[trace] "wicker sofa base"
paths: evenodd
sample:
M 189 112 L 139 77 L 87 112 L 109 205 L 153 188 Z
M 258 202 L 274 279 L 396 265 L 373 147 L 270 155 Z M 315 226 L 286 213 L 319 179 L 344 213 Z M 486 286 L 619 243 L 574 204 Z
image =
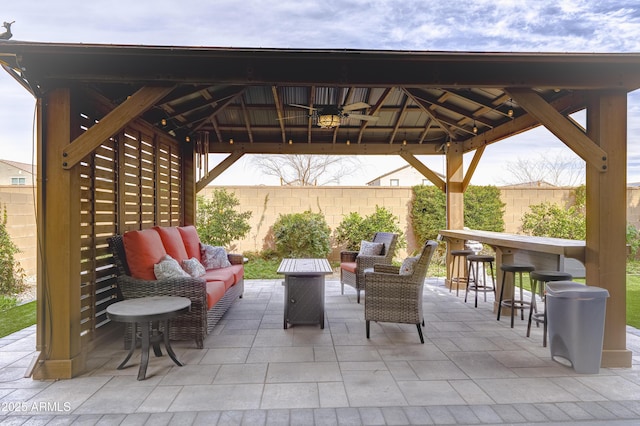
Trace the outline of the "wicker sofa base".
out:
M 241 279 L 233 286 L 228 289 L 223 296 L 212 308 L 207 311 L 207 333 L 210 333 L 235 300 L 242 297 L 244 290 L 244 279 Z

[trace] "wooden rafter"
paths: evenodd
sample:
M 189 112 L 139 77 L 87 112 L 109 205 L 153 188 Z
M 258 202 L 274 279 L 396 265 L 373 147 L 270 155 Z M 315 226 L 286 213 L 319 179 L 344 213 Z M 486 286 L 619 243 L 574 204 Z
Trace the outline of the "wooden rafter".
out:
M 223 96 L 222 100 L 218 102 L 214 108 L 213 112 L 209 113 L 206 117 L 194 122 L 191 129 L 193 131 L 197 131 L 201 129 L 206 123 L 211 121 L 216 115 L 230 104 L 239 96 L 245 91 L 246 87 L 242 86 L 234 86 L 233 88 L 234 90 L 227 93 Z
M 413 95 L 412 89 L 403 88 L 403 90 L 413 101 L 415 103 L 436 123 L 448 134 L 450 138 L 455 139 L 455 134 L 451 130 L 452 124 L 444 122 L 441 118 L 437 117 L 435 113 L 430 110 L 429 106 L 422 101 L 418 98 Z
M 371 109 L 369 113 L 370 115 L 374 115 L 378 113 L 382 107 L 382 106 L 390 94 L 393 89 L 394 88 L 390 87 L 386 88 L 378 101 Z M 369 122 L 365 120 L 361 124 L 357 140 L 357 143 L 360 144 L 364 133 L 364 131 L 367 127 Z
M 406 94 L 403 100 L 403 102 L 393 127 L 388 143 L 391 144 L 393 143 L 401 123 L 403 122 L 410 99 Z
M 281 133 L 282 143 L 286 143 L 286 135 L 284 119 L 285 119 L 283 108 L 278 91 L 277 86 L 271 86 L 275 106 Z
M 240 98 L 240 101 L 244 120 L 249 142 L 253 144 L 253 133 L 251 127 L 251 121 L 247 110 L 245 104 L 244 99 Z

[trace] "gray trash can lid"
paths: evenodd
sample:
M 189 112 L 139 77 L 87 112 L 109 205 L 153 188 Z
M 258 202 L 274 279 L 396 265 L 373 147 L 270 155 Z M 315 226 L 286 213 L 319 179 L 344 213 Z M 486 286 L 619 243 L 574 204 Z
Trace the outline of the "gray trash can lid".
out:
M 547 283 L 546 288 L 546 292 L 547 296 L 562 298 L 579 299 L 608 298 L 609 294 L 608 290 L 599 287 L 589 286 L 579 283 L 571 281 L 558 281 Z

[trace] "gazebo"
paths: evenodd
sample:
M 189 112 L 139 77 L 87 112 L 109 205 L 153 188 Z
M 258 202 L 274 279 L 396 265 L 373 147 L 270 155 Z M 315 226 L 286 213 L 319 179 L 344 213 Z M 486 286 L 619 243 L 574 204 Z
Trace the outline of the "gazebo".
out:
M 75 44 L 0 41 L 0 63 L 37 101 L 38 310 L 37 341 L 39 358 L 32 375 L 39 379 L 72 378 L 85 370 L 87 353 L 111 331 L 105 308 L 117 300 L 114 265 L 106 239 L 112 235 L 156 225 L 181 225 L 195 223 L 195 194 L 245 154 L 276 154 L 399 155 L 447 194 L 447 227 L 454 230 L 463 228 L 463 195 L 487 146 L 542 124 L 586 162 L 587 196 L 586 281 L 609 290 L 602 366 L 631 367 L 631 352 L 626 348 L 625 275 L 627 93 L 640 87 L 640 54 L 483 53 L 323 49 L 311 50 Z M 446 155 L 446 179 L 442 179 L 419 160 L 418 155 Z M 587 129 L 574 122 L 569 114 L 587 109 Z M 219 165 L 208 164 L 209 153 L 229 154 Z M 463 154 L 474 152 L 469 168 L 463 171 Z

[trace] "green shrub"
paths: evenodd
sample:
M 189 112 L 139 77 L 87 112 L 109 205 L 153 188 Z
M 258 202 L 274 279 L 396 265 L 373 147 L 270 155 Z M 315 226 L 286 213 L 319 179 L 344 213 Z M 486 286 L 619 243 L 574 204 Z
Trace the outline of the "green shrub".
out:
M 506 203 L 501 202 L 500 191 L 496 186 L 469 186 L 464 195 L 464 222 L 465 226 L 471 229 L 500 232 L 504 231 L 505 225 L 503 216 Z
M 586 197 L 586 188 L 584 185 L 576 188 L 573 192 L 573 201 L 566 206 L 562 206 L 548 202 L 530 206 L 529 211 L 524 214 L 522 220 L 522 230 L 530 235 L 581 240 L 586 239 L 586 217 L 585 213 Z
M 6 226 L 7 220 L 7 215 L 6 206 L 2 206 L 2 219 L 0 222 L 0 295 L 10 296 L 19 294 L 26 289 L 25 276 L 24 270 L 14 256 L 20 251 L 11 239 Z
M 299 213 L 281 215 L 272 227 L 275 243 L 277 253 L 282 257 L 293 258 L 324 258 L 330 253 L 330 230 L 323 215 L 319 213 L 314 213 L 310 211 Z
M 413 187 L 414 195 L 410 213 L 414 234 L 418 241 L 435 240 L 438 235 L 439 231 L 446 228 L 446 197 L 443 191 L 434 186 L 419 185 Z M 467 228 L 500 232 L 504 230 L 504 221 L 503 217 L 505 204 L 501 201 L 499 188 L 492 186 L 469 186 L 464 195 L 464 223 Z
M 197 196 L 196 227 L 201 240 L 205 244 L 229 248 L 231 241 L 245 237 L 251 228 L 248 221 L 252 214 L 250 211 L 240 212 L 236 211 L 236 207 L 240 204 L 234 193 L 227 192 L 226 189 L 216 189 L 213 193 L 211 199 L 207 200 L 203 197 Z
M 634 259 L 640 249 L 640 231 L 636 227 L 629 223 L 628 222 L 626 229 L 626 242 L 630 248 L 630 259 Z
M 397 245 L 398 249 L 406 246 L 406 240 L 399 226 L 399 219 L 386 209 L 376 205 L 376 209 L 374 213 L 363 218 L 356 212 L 349 213 L 341 222 L 335 230 L 334 234 L 337 243 L 346 245 L 346 250 L 358 251 L 362 240 L 370 241 L 376 232 L 390 232 L 399 234 Z

